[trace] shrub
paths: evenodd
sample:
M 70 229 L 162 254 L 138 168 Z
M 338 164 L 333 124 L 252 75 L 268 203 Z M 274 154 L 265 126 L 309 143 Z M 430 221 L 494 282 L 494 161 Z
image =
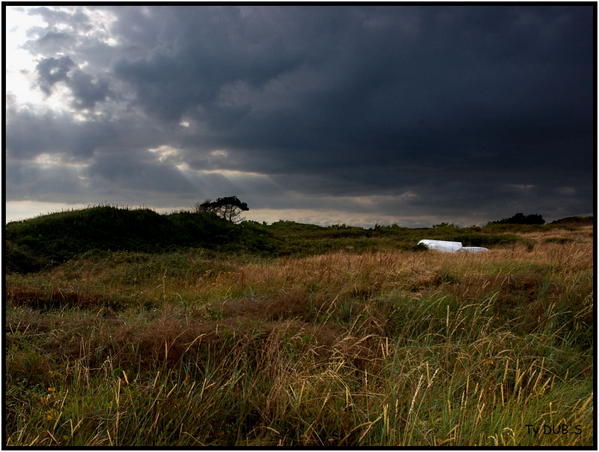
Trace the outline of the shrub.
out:
M 543 219 L 542 215 L 538 214 L 525 215 L 522 213 L 518 213 L 511 217 L 491 222 L 489 224 L 527 224 L 540 225 L 545 224 L 545 220 Z

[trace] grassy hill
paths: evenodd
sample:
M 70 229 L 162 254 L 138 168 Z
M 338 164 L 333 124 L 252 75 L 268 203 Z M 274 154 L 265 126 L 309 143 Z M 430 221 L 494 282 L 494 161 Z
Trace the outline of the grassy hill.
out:
M 588 225 L 589 226 L 593 225 L 593 220 L 594 220 L 592 216 L 577 216 L 573 217 L 568 217 L 556 220 L 550 223 L 553 225 L 580 226 Z
M 206 213 L 182 212 L 167 214 L 159 214 L 149 209 L 131 209 L 108 206 L 99 206 L 85 209 L 55 213 L 21 221 L 11 222 L 5 226 L 5 253 L 8 272 L 30 272 L 51 267 L 83 254 L 98 251 L 124 251 L 156 253 L 193 248 L 199 248 L 230 253 L 246 253 L 271 256 L 312 255 L 335 250 L 381 250 L 391 248 L 411 250 L 421 238 L 461 241 L 466 246 L 504 246 L 517 243 L 533 244 L 518 234 L 572 226 L 571 221 L 549 225 L 493 225 L 461 228 L 447 223 L 430 228 L 409 229 L 395 225 L 370 228 L 336 225 L 327 227 L 281 220 L 270 225 L 249 221 L 235 224 Z
M 209 214 L 184 212 L 161 215 L 149 209 L 130 209 L 107 206 L 101 206 L 78 210 L 55 213 L 21 221 L 8 223 L 5 229 L 7 267 L 9 271 L 27 272 L 62 263 L 73 257 L 95 250 L 112 251 L 136 251 L 154 253 L 183 248 L 196 247 L 228 250 L 232 249 L 259 252 L 272 251 L 268 240 L 273 241 L 266 231 L 253 224 L 236 225 Z

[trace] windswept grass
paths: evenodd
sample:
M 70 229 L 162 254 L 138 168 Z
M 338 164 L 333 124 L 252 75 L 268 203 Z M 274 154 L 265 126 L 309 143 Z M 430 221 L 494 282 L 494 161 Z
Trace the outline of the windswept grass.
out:
M 444 254 L 397 249 L 339 250 L 317 255 L 268 258 L 255 255 L 228 256 L 219 251 L 174 251 L 162 254 L 124 251 L 92 253 L 38 273 L 8 275 L 6 317 L 7 379 L 5 432 L 8 446 L 314 446 L 593 446 L 593 272 L 591 228 L 584 227 L 574 230 L 529 231 L 510 244 L 485 254 Z

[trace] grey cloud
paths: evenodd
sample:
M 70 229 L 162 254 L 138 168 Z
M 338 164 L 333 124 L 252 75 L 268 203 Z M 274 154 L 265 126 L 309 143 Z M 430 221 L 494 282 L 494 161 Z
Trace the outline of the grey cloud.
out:
M 14 200 L 23 200 L 34 199 L 50 202 L 60 200 L 66 202 L 80 202 L 86 190 L 76 171 L 64 166 L 43 167 L 38 164 L 30 162 L 8 160 L 7 165 L 7 173 L 9 177 L 9 183 L 7 183 L 7 199 Z
M 473 211 L 483 216 L 511 215 L 513 209 L 572 214 L 589 211 L 592 198 L 593 124 L 593 19 L 591 6 L 536 5 L 410 6 L 403 5 L 299 6 L 185 6 L 104 6 L 99 8 L 118 17 L 108 31 L 118 44 L 112 46 L 81 34 L 82 27 L 92 27 L 86 8 L 74 8 L 68 13 L 44 7 L 31 12 L 43 16 L 50 26 L 34 34 L 30 48 L 45 57 L 38 68 L 42 88 L 48 93 L 57 82 L 66 83 L 74 96 L 74 108 L 92 110 L 102 106 L 103 117 L 80 125 L 66 117 L 52 117 L 22 112 L 13 116 L 8 137 L 9 152 L 27 159 L 51 147 L 90 162 L 90 177 L 106 182 L 114 191 L 148 190 L 177 201 L 217 190 L 242 192 L 256 206 L 334 207 L 336 196 L 344 209 L 358 212 L 428 214 L 432 212 L 458 217 Z M 267 174 L 271 182 L 246 181 L 238 185 L 219 175 L 183 176 L 171 163 L 151 161 L 147 149 L 167 144 L 180 150 L 177 159 L 196 170 L 234 170 Z M 45 132 L 49 140 L 26 135 L 32 125 Z M 375 196 L 370 203 L 353 202 L 352 197 Z M 227 157 L 215 158 L 210 151 L 226 149 Z M 57 25 L 68 24 L 71 32 L 58 34 Z M 406 191 L 418 194 L 414 199 L 400 199 Z M 69 63 L 89 62 L 83 71 Z M 51 55 L 60 48 L 69 56 Z M 526 191 L 518 186 L 535 186 Z
M 36 15 L 41 17 L 48 25 L 32 27 L 27 33 L 33 38 L 27 42 L 24 47 L 35 53 L 50 56 L 59 52 L 64 53 L 68 50 L 70 53 L 75 48 L 78 42 L 85 39 L 81 33 L 86 33 L 90 31 L 91 27 L 88 16 L 83 12 L 82 7 L 57 9 L 46 7 L 24 7 L 23 9 L 30 15 Z
M 71 8 L 68 12 L 64 9 L 56 9 L 48 7 L 27 8 L 27 10 L 29 15 L 39 15 L 52 27 L 59 24 L 68 24 L 81 31 L 87 31 L 90 27 L 88 16 L 79 8 Z
M 39 38 L 36 42 L 40 49 L 42 49 L 49 53 L 54 53 L 63 49 L 66 47 L 69 47 L 72 41 L 72 37 L 69 33 L 63 32 L 53 31 L 49 31 Z
M 51 94 L 54 85 L 59 82 L 63 82 L 70 90 L 74 98 L 72 104 L 76 109 L 93 109 L 96 103 L 106 100 L 111 94 L 108 80 L 98 77 L 94 77 L 77 68 L 73 60 L 69 56 L 57 58 L 46 58 L 42 60 L 37 64 L 36 68 L 41 89 L 48 95 Z
M 13 158 L 20 159 L 32 159 L 43 153 L 63 153 L 75 160 L 84 160 L 91 157 L 94 151 L 112 145 L 119 132 L 115 124 L 108 122 L 77 122 L 66 113 L 60 114 L 48 112 L 41 114 L 35 111 L 25 110 L 7 109 L 7 128 L 11 131 L 7 135 L 8 154 Z
M 154 192 L 177 193 L 185 194 L 195 192 L 194 187 L 172 166 L 155 162 L 145 155 L 148 153 L 144 150 L 122 149 L 113 151 L 109 154 L 105 153 L 95 158 L 88 170 L 90 176 L 96 186 L 105 186 L 119 190 L 136 189 L 150 193 Z
M 566 94 L 560 85 L 571 76 L 578 78 L 569 82 L 585 81 L 579 76 L 591 77 L 588 57 L 575 63 L 588 69 L 571 74 L 558 66 L 562 61 L 549 53 L 545 62 L 532 52 L 523 54 L 519 49 L 504 46 L 502 33 L 489 33 L 482 48 L 468 34 L 458 35 L 457 42 L 441 42 L 442 32 L 432 28 L 432 41 L 409 46 L 400 41 L 397 46 L 383 43 L 379 37 L 368 33 L 348 41 L 347 50 L 329 51 L 329 61 L 315 67 L 300 65 L 296 71 L 284 72 L 260 85 L 247 83 L 236 93 L 242 102 L 214 105 L 209 96 L 194 97 L 194 92 L 188 92 L 190 105 L 203 104 L 198 119 L 208 121 L 215 139 L 237 148 L 257 148 L 267 161 L 276 160 L 290 171 L 308 169 L 314 159 L 320 167 L 327 160 L 334 162 L 342 158 L 364 158 L 363 149 L 368 148 L 368 156 L 386 160 L 394 153 L 398 160 L 434 157 L 441 163 L 480 151 L 497 156 L 493 163 L 504 165 L 513 157 L 522 156 L 521 147 L 528 147 L 526 158 L 531 161 L 566 160 L 553 143 L 558 133 L 570 140 L 586 135 L 587 142 L 579 143 L 588 148 L 591 125 L 589 114 L 590 100 L 582 101 L 584 91 L 575 87 Z M 168 67 L 155 61 L 136 65 L 137 86 L 146 86 L 144 66 L 155 76 L 158 67 Z M 186 101 L 164 107 L 164 116 L 177 118 L 186 111 Z M 223 80 L 219 88 L 207 83 L 208 91 L 214 95 L 232 85 Z M 473 17 L 470 24 L 462 17 L 457 29 L 479 28 Z M 142 103 L 152 114 L 161 106 L 157 100 L 148 105 L 145 97 Z M 491 55 L 516 58 L 504 64 L 486 55 L 487 50 Z M 544 52 L 559 40 L 553 39 L 538 44 Z M 327 43 L 314 51 L 326 54 Z M 469 49 L 469 53 L 463 51 L 451 52 L 453 47 Z M 510 135 L 512 143 L 507 146 L 502 142 Z M 582 45 L 590 50 L 590 38 Z M 486 14 L 483 23 L 491 21 L 490 14 Z M 566 108 L 571 115 L 561 114 Z M 153 78 L 149 85 L 161 80 Z
M 66 56 L 65 57 L 53 58 L 48 58 L 44 59 L 37 64 L 36 68 L 38 75 L 41 89 L 47 94 L 50 94 L 55 83 L 68 80 L 68 72 L 74 67 L 74 63 L 70 57 Z
M 99 78 L 94 78 L 90 75 L 82 71 L 76 71 L 68 81 L 68 84 L 74 97 L 74 105 L 80 109 L 93 109 L 96 103 L 106 100 L 106 98 L 110 96 L 111 92 L 108 80 Z

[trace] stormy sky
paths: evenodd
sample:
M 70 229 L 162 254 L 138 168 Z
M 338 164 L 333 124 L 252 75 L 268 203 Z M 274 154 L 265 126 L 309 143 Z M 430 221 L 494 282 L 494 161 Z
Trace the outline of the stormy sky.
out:
M 542 214 L 547 220 L 593 212 L 593 57 L 593 6 L 538 5 L 432 5 L 182 6 L 6 6 L 6 204 L 8 221 L 60 209 L 103 203 L 154 208 L 161 211 L 189 208 L 205 199 L 235 195 L 249 204 L 248 219 L 272 221 L 283 219 L 322 224 L 341 223 L 364 225 L 397 223 L 404 226 L 426 226 L 444 221 L 470 226 L 522 212 Z

